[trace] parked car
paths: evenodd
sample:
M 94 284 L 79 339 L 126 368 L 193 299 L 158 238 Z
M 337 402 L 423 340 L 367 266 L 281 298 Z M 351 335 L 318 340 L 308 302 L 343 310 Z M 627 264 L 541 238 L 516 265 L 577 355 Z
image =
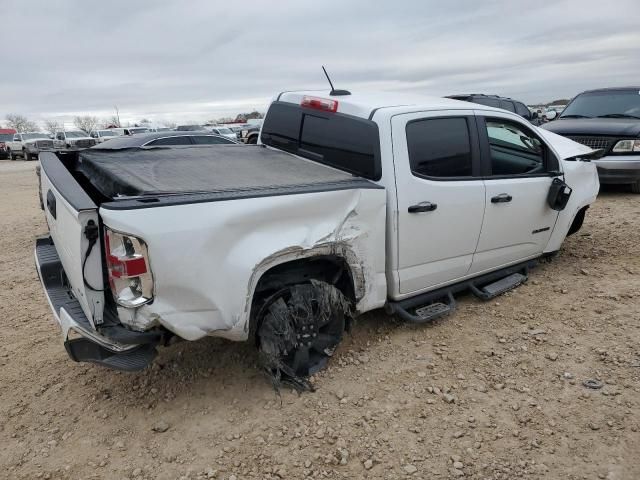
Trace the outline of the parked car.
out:
M 146 127 L 126 127 L 122 128 L 118 127 L 109 129 L 114 132 L 119 136 L 128 136 L 143 133 L 149 132 L 149 129 Z
M 100 130 L 96 130 L 90 134 L 91 137 L 96 139 L 97 143 L 102 143 L 107 140 L 108 140 L 116 137 L 120 135 L 113 129 L 104 129 Z
M 176 128 L 176 131 L 202 131 L 206 130 L 207 127 L 206 127 L 202 125 L 181 125 Z
M 33 160 L 37 159 L 40 152 L 53 150 L 53 142 L 50 137 L 50 134 L 43 132 L 30 132 L 26 133 L 15 133 L 12 140 L 7 145 L 8 152 L 11 160 L 15 160 L 19 156 L 23 157 L 24 160 Z
M 544 128 L 600 151 L 598 156 L 594 161 L 602 184 L 629 184 L 633 193 L 640 193 L 640 87 L 629 87 L 627 88 L 607 88 L 586 91 L 576 96 L 567 106 L 555 121 L 545 124 Z
M 97 144 L 97 140 L 85 132 L 80 130 L 63 130 L 61 131 L 56 131 L 54 135 L 53 146 L 56 149 L 79 149 L 92 147 Z
M 516 113 L 535 125 L 540 125 L 540 119 L 537 112 L 533 112 L 522 102 L 506 97 L 501 97 L 496 95 L 476 94 L 447 95 L 447 98 L 455 99 L 479 104 L 492 107 L 499 108 Z
M 18 132 L 14 129 L 0 129 L 0 159 L 5 159 L 9 158 L 9 147 L 8 145 L 13 139 L 14 134 Z
M 53 154 L 42 154 L 42 192 L 50 235 L 36 241 L 36 266 L 71 359 L 124 370 L 142 369 L 155 357 L 156 347 L 173 336 L 192 341 L 208 335 L 255 343 L 266 369 L 305 385 L 304 377 L 323 367 L 339 343 L 352 316 L 380 307 L 408 322 L 425 323 L 455 310 L 455 294 L 466 289 L 487 300 L 524 282 L 534 260 L 557 253 L 566 236 L 579 229 L 587 207 L 595 200 L 599 185 L 594 165 L 586 160 L 593 150 L 530 124 L 512 112 L 447 99 L 368 95 L 319 96 L 317 92 L 282 92 L 271 102 L 261 133 L 262 147 L 225 145 L 196 148 L 110 149 L 119 138 L 79 153 L 79 162 L 61 161 Z
M 237 140 L 237 134 L 230 129 L 230 128 L 222 126 L 207 126 L 206 129 L 211 132 L 221 136 L 235 140 Z
M 234 140 L 206 131 L 195 132 L 190 131 L 186 132 L 165 132 L 145 133 L 137 134 L 133 136 L 121 136 L 113 139 L 106 143 L 96 145 L 92 150 L 101 149 L 110 149 L 112 150 L 130 148 L 142 148 L 174 146 L 213 145 L 235 144 L 239 143 Z

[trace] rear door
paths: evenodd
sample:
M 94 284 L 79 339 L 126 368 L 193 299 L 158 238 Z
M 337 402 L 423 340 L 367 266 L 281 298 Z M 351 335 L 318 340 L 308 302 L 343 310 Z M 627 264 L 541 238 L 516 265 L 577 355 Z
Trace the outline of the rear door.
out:
M 546 246 L 554 228 L 558 213 L 547 205 L 547 197 L 553 178 L 560 174 L 558 160 L 544 142 L 525 121 L 497 112 L 478 112 L 478 131 L 482 155 L 482 165 L 486 194 L 486 207 L 482 230 L 470 272 L 474 274 L 532 258 L 541 254 Z
M 485 205 L 485 186 L 479 175 L 479 148 L 474 116 L 472 111 L 457 110 L 451 111 L 423 112 L 399 115 L 392 118 L 392 130 L 398 215 L 397 224 L 398 247 L 397 256 L 399 290 L 401 295 L 413 294 L 428 290 L 465 276 L 470 268 L 480 233 Z
M 45 152 L 40 155 L 41 169 L 41 190 L 46 218 L 51 236 L 63 266 L 70 289 L 79 302 L 85 314 L 94 326 L 102 323 L 104 302 L 101 246 L 100 237 L 95 242 L 89 253 L 90 241 L 85 233 L 86 229 L 99 229 L 98 209 L 95 204 L 60 161 L 54 154 Z

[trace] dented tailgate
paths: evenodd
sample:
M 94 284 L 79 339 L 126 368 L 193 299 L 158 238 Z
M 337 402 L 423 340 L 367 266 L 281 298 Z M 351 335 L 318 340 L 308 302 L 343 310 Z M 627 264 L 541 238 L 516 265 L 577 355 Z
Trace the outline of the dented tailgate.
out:
M 102 322 L 104 299 L 101 254 L 102 244 L 99 238 L 91 242 L 85 233 L 87 228 L 99 233 L 98 208 L 56 155 L 43 152 L 40 156 L 41 168 L 41 191 L 46 219 L 52 239 L 63 267 L 71 291 L 80 304 L 85 314 L 94 327 Z M 93 243 L 89 256 L 85 259 L 91 243 Z

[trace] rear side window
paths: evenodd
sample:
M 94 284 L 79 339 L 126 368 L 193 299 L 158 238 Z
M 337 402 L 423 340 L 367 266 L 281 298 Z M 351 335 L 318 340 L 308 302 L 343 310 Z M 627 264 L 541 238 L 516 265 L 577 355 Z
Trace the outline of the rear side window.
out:
M 201 135 L 203 136 L 193 136 L 192 138 L 195 144 L 229 144 L 233 143 L 233 142 L 225 138 L 211 135 L 207 136 Z
M 515 102 L 516 108 L 516 113 L 521 116 L 525 118 L 530 119 L 531 115 L 531 113 L 529 109 L 523 104 L 519 102 Z
M 475 103 L 481 104 L 487 106 L 498 108 L 500 108 L 500 103 L 498 99 L 489 98 L 483 97 L 474 97 L 472 101 Z
M 381 168 L 379 150 L 379 137 L 377 125 L 371 121 L 338 113 L 327 113 L 304 109 L 297 105 L 281 102 L 274 102 L 270 107 L 263 126 L 261 136 L 262 143 L 266 144 L 356 175 L 373 180 L 379 180 L 381 176 Z
M 504 100 L 503 100 L 499 103 L 501 103 L 501 107 L 500 108 L 507 110 L 514 113 L 516 112 L 516 110 L 513 102 Z
M 452 118 L 427 119 L 408 122 L 406 129 L 408 151 L 411 170 L 414 175 L 427 177 L 464 177 L 472 175 L 472 158 L 471 145 L 468 124 L 465 118 L 457 117 Z
M 160 146 L 183 145 L 191 145 L 192 143 L 188 136 L 177 136 L 173 137 L 167 137 L 154 140 L 145 144 L 145 146 Z

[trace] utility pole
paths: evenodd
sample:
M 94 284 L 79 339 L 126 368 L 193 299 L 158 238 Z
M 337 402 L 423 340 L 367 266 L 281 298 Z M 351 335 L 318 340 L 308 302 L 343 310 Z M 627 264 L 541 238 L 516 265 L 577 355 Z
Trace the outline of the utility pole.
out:
M 120 123 L 119 113 L 117 105 L 114 106 L 116 113 L 117 120 L 118 124 L 118 127 L 121 127 L 121 121 Z

